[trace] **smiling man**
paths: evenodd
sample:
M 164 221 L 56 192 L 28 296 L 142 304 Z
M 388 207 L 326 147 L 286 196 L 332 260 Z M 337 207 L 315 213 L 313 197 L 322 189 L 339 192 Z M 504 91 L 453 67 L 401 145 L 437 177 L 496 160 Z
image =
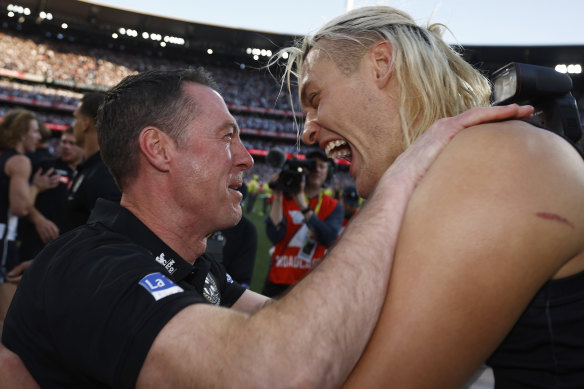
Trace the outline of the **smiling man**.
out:
M 18 355 L 41 387 L 126 388 L 164 387 L 179 388 L 233 387 L 274 388 L 279 387 L 316 388 L 339 387 L 356 363 L 372 331 L 384 298 L 394 249 L 387 249 L 396 239 L 402 215 L 415 185 L 442 147 L 463 127 L 494 117 L 517 114 L 515 109 L 478 110 L 437 124 L 435 129 L 403 155 L 381 180 L 379 194 L 373 196 L 344 233 L 345 239 L 327 254 L 327 258 L 280 301 L 274 302 L 234 283 L 221 265 L 204 256 L 207 238 L 212 232 L 235 225 L 242 215 L 240 187 L 244 172 L 252 167 L 253 160 L 241 142 L 239 128 L 209 76 L 202 70 L 150 71 L 127 78 L 108 92 L 98 118 L 99 140 L 103 159 L 122 190 L 121 204 L 100 200 L 88 223 L 52 242 L 41 252 L 24 275 L 5 322 L 2 340 L 10 351 L 1 351 L 14 362 Z M 383 232 L 366 233 L 366 226 L 383 225 Z
M 385 305 L 372 339 L 346 386 L 360 388 L 459 388 L 485 360 L 494 376 L 493 387 L 576 388 L 584 383 L 584 343 L 581 331 L 584 321 L 584 164 L 582 151 L 550 130 L 517 120 L 482 124 L 465 130 L 446 147 L 413 194 L 403 221 Z M 418 26 L 409 15 L 392 7 L 360 7 L 329 22 L 313 36 L 307 36 L 299 46 L 289 49 L 288 71 L 297 70 L 301 99 L 307 119 L 303 135 L 304 143 L 320 145 L 332 157 L 344 157 L 352 162 L 351 171 L 360 195 L 368 199 L 377 192 L 384 173 L 408 147 L 436 121 L 474 107 L 489 105 L 490 86 L 485 78 L 441 39 L 442 25 Z M 365 228 L 369 234 L 383 230 L 383 226 L 373 224 Z M 358 263 L 366 256 L 360 255 L 353 259 Z

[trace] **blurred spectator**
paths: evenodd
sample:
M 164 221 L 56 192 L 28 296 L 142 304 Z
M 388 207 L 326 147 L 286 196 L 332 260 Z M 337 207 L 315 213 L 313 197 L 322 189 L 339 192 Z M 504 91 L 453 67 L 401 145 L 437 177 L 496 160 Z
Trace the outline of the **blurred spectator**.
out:
M 344 209 L 344 219 L 342 224 L 342 228 L 339 232 L 339 236 L 349 222 L 352 217 L 357 214 L 360 206 L 360 198 L 355 187 L 353 186 L 349 186 L 344 188 L 341 198 L 341 203 Z
M 248 213 L 252 213 L 254 209 L 255 202 L 260 190 L 259 176 L 257 174 L 253 174 L 252 179 L 246 183 L 247 187 L 247 191 L 246 210 Z
M 52 132 L 46 126 L 42 121 L 38 120 L 39 134 L 40 132 L 41 137 L 34 152 L 26 154 L 32 162 L 33 171 L 36 171 L 39 163 L 48 160 L 55 160 L 56 158 L 51 150 L 47 146 L 48 142 L 52 136 Z
M 254 223 L 243 214 L 241 220 L 233 227 L 220 231 L 214 233 L 208 238 L 206 254 L 210 255 L 225 266 L 227 272 L 236 282 L 249 289 L 254 269 L 258 240 L 257 230 Z M 240 189 L 243 196 L 242 204 L 248 193 L 245 183 Z
M 38 195 L 35 202 L 35 208 L 44 217 L 56 225 L 57 235 L 65 229 L 66 208 L 68 193 L 68 189 L 72 181 L 73 174 L 77 166 L 83 159 L 83 151 L 80 147 L 76 145 L 72 127 L 62 133 L 60 144 L 60 157 L 57 159 L 50 159 L 39 162 L 36 166 L 44 172 L 50 169 L 54 169 L 54 173 L 58 175 L 59 179 L 59 183 L 57 187 L 46 191 Z M 35 228 L 35 225 L 26 219 L 22 219 L 19 224 L 20 256 L 21 260 L 26 260 L 33 259 L 46 243 L 56 237 L 41 228 Z
M 97 111 L 104 99 L 105 94 L 97 92 L 86 93 L 74 112 L 73 131 L 76 143 L 83 149 L 86 160 L 78 166 L 67 201 L 67 218 L 65 227 L 66 231 L 86 223 L 94 207 L 97 198 L 103 198 L 114 201 L 119 202 L 121 197 L 121 193 L 112 176 L 102 160 L 99 148 L 96 125 Z
M 34 151 L 40 139 L 40 135 L 36 118 L 32 112 L 22 109 L 16 109 L 7 113 L 0 124 L 0 236 L 3 249 L 0 260 L 0 283 L 4 282 L 7 271 L 11 269 L 19 263 L 18 251 L 16 241 L 17 236 L 18 218 L 28 215 L 38 193 L 55 186 L 57 182 L 55 178 L 50 177 L 52 170 L 43 175 L 38 172 L 33 176 L 33 185 L 28 185 L 32 170 L 31 162 L 25 155 L 25 153 Z

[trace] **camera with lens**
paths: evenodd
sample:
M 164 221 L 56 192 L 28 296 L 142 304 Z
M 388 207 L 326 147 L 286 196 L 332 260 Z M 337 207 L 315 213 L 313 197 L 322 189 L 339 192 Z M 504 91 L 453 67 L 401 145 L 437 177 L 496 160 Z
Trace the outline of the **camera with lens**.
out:
M 278 179 L 276 181 L 268 183 L 271 189 L 282 191 L 287 196 L 298 193 L 300 190 L 300 186 L 304 176 L 307 172 L 316 170 L 316 161 L 312 159 L 301 160 L 294 158 L 288 159 L 283 151 L 277 147 L 272 147 L 269 151 L 265 161 L 271 166 L 275 168 L 281 168 Z
M 532 120 L 535 124 L 545 127 L 575 143 L 582 138 L 582 130 L 577 105 L 575 99 L 571 93 L 573 86 L 571 78 L 566 74 L 557 72 L 553 68 L 513 62 L 494 72 L 492 79 L 494 87 L 492 101 L 494 105 L 501 105 L 513 103 L 522 104 L 529 104 L 535 107 L 534 116 Z

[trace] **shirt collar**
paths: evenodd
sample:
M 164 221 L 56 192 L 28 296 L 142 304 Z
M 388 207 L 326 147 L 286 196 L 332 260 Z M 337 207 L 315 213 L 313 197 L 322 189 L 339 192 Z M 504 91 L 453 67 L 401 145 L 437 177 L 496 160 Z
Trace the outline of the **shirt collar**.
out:
M 132 241 L 148 250 L 152 254 L 152 259 L 162 266 L 173 281 L 178 282 L 182 280 L 194 271 L 194 266 L 186 261 L 157 236 L 141 221 L 127 209 L 123 207 L 118 203 L 103 199 L 98 199 L 93 212 L 87 224 L 100 223 L 113 231 L 126 237 Z

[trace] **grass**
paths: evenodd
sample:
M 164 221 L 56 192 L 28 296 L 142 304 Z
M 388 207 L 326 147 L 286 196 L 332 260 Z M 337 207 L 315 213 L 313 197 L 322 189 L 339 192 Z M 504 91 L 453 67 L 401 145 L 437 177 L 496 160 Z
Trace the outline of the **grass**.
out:
M 254 223 L 257 229 L 258 237 L 258 241 L 256 257 L 253 274 L 251 282 L 250 289 L 260 294 L 268 272 L 271 257 L 268 250 L 272 247 L 272 244 L 266 236 L 265 227 L 265 220 L 268 215 L 261 215 L 258 213 L 247 213 L 244 209 L 244 215 Z M 255 209 L 259 210 L 261 206 L 261 199 L 258 198 L 255 205 Z

